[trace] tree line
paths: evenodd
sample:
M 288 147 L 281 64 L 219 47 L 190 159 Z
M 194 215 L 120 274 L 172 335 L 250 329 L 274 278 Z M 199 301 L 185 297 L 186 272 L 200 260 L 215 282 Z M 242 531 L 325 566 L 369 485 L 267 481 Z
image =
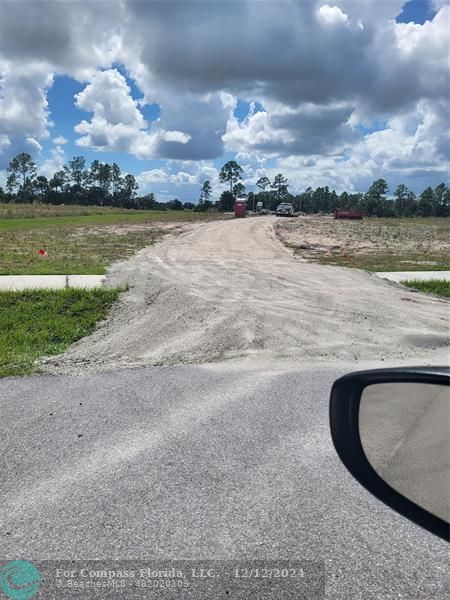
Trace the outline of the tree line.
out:
M 8 166 L 7 173 L 6 194 L 0 187 L 0 197 L 3 202 L 62 204 L 93 205 L 115 206 L 129 208 L 135 208 L 138 185 L 133 175 L 129 174 L 122 175 L 120 168 L 116 163 L 110 164 L 94 160 L 88 168 L 84 157 L 76 156 L 60 170 L 54 173 L 50 179 L 42 175 L 37 175 L 37 166 L 28 153 L 21 153 L 12 159 Z
M 227 186 L 217 201 L 212 201 L 212 187 L 209 179 L 203 182 L 197 203 L 181 201 L 177 199 L 164 203 L 158 201 L 153 193 L 138 196 L 139 187 L 134 176 L 130 174 L 123 175 L 117 163 L 110 164 L 94 160 L 88 168 L 84 157 L 76 156 L 50 178 L 37 174 L 37 166 L 28 153 L 20 153 L 8 164 L 6 192 L 0 187 L 0 202 L 91 205 L 113 206 L 134 209 L 191 210 L 204 212 L 209 211 L 233 211 L 235 198 L 246 198 L 248 210 L 254 210 L 259 201 L 269 210 L 275 210 L 280 202 L 292 202 L 295 211 L 306 213 L 330 213 L 336 209 L 346 210 L 353 209 L 363 210 L 367 216 L 389 217 L 400 216 L 427 216 L 450 217 L 450 188 L 442 182 L 436 188 L 428 187 L 418 197 L 403 184 L 397 186 L 392 199 L 387 196 L 389 190 L 387 182 L 383 179 L 375 180 L 366 193 L 350 193 L 344 192 L 339 195 L 327 186 L 314 189 L 309 187 L 302 193 L 295 195 L 289 193 L 289 180 L 280 173 L 271 180 L 266 176 L 260 177 L 256 183 L 259 192 L 247 192 L 243 180 L 244 171 L 236 161 L 228 161 L 219 172 L 219 181 Z
M 264 207 L 274 211 L 280 202 L 292 202 L 295 211 L 312 214 L 323 213 L 330 213 L 336 210 L 362 210 L 367 216 L 388 217 L 406 217 L 421 216 L 450 217 L 450 189 L 444 182 L 434 188 L 428 187 L 418 196 L 404 184 L 398 185 L 392 197 L 388 197 L 389 188 L 387 182 L 382 178 L 375 180 L 366 193 L 349 193 L 345 191 L 339 195 L 327 186 L 314 189 L 309 187 L 302 193 L 294 195 L 289 192 L 289 181 L 281 173 L 276 175 L 272 181 L 266 176 L 259 178 L 255 185 L 260 191 L 246 193 L 245 187 L 242 183 L 243 175 L 243 168 L 234 161 L 229 161 L 222 169 L 219 176 L 220 182 L 229 184 L 229 189 L 222 193 L 217 204 L 220 210 L 232 210 L 235 197 L 245 197 L 247 201 L 247 208 L 254 211 L 257 202 L 262 202 Z M 199 204 L 204 203 L 206 196 L 202 188 Z
M 383 179 L 375 180 L 366 193 L 350 193 L 344 192 L 338 195 L 327 187 L 319 187 L 315 190 L 308 188 L 302 193 L 291 198 L 295 209 L 306 213 L 330 213 L 336 209 L 345 210 L 362 210 L 367 216 L 388 217 L 450 217 L 450 188 L 443 183 L 434 188 L 428 187 L 418 196 L 403 184 L 398 185 L 394 192 L 393 197 L 389 198 L 387 194 L 389 190 L 387 182 Z

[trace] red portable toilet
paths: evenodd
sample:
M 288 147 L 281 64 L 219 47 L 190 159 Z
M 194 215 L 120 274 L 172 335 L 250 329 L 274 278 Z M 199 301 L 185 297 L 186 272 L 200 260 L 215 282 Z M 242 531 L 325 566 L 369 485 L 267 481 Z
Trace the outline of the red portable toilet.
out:
M 246 215 L 246 199 L 244 198 L 237 198 L 235 201 L 235 217 L 245 217 Z

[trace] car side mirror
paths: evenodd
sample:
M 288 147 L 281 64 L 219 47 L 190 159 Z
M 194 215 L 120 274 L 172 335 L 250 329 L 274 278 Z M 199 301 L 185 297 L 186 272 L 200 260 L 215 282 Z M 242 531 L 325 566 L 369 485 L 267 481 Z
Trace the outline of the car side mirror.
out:
M 338 455 L 351 474 L 370 492 L 386 504 L 407 518 L 431 532 L 445 539 L 449 539 L 449 486 L 450 478 L 449 399 L 450 368 L 430 368 L 382 369 L 352 373 L 337 380 L 333 385 L 330 402 L 330 422 L 332 439 Z

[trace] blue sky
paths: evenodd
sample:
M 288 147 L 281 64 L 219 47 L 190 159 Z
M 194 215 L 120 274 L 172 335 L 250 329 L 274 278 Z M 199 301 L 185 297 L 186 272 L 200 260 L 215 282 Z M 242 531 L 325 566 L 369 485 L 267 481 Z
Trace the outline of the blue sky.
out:
M 422 24 L 427 20 L 431 20 L 436 13 L 436 11 L 428 0 L 411 0 L 406 2 L 400 14 L 396 17 L 396 21 L 405 23 L 412 22 Z
M 0 108 L 0 182 L 9 157 L 17 151 L 30 151 L 46 175 L 76 155 L 83 155 L 89 164 L 93 159 L 118 163 L 124 171 L 137 176 L 142 192 L 153 191 L 162 199 L 196 200 L 202 181 L 210 178 L 215 193 L 219 194 L 218 172 L 225 161 L 235 159 L 244 166 L 246 190 L 251 190 L 261 175 L 287 174 L 293 191 L 324 184 L 339 190 L 364 191 L 374 178 L 385 177 L 392 188 L 402 181 L 419 191 L 421 186 L 440 183 L 448 170 L 445 130 L 445 83 L 448 79 L 446 31 L 450 10 L 445 0 L 380 0 L 362 3 L 355 0 L 312 0 L 308 3 L 285 0 L 282 11 L 271 4 L 244 0 L 230 5 L 212 4 L 210 14 L 204 14 L 202 3 L 186 2 L 171 12 L 163 3 L 124 4 L 111 0 L 106 14 L 96 2 L 76 3 L 63 11 L 59 2 L 41 4 L 39 12 L 33 3 L 19 15 L 37 30 L 19 45 L 14 30 L 16 3 L 5 1 L 8 28 L 0 31 Z M 77 11 L 93 12 L 84 29 L 77 28 Z M 233 25 L 230 36 L 224 36 L 221 24 L 226 17 Z M 59 18 L 58 36 L 51 29 Z
M 55 77 L 52 87 L 49 88 L 47 96 L 50 116 L 54 124 L 51 130 L 51 137 L 43 143 L 43 152 L 44 156 L 48 154 L 54 146 L 53 139 L 63 136 L 68 141 L 64 145 L 64 150 L 68 158 L 82 154 L 88 163 L 97 160 L 119 164 L 122 170 L 137 175 L 144 169 L 148 170 L 164 168 L 165 160 L 141 160 L 126 152 L 101 152 L 78 147 L 75 140 L 80 136 L 75 133 L 74 128 L 81 120 L 90 118 L 91 113 L 77 107 L 73 98 L 84 89 L 85 85 L 65 75 Z M 161 116 L 161 107 L 156 104 L 141 104 L 140 109 L 145 119 L 151 123 Z M 124 76 L 131 91 L 132 98 L 139 101 L 143 99 L 143 95 L 133 80 L 121 65 L 115 63 L 114 67 Z M 239 122 L 243 122 L 250 110 L 250 101 L 238 98 L 234 113 Z M 226 161 L 235 159 L 235 153 L 229 151 L 213 161 L 219 170 Z M 263 106 L 255 100 L 254 112 L 264 111 Z M 267 164 L 271 165 L 274 161 L 269 160 Z

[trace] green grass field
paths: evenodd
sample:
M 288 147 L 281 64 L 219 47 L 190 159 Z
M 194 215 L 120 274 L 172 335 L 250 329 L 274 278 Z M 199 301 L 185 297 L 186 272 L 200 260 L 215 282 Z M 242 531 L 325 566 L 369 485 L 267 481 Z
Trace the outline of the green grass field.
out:
M 123 208 L 122 212 L 79 214 L 65 214 L 57 215 L 51 214 L 44 216 L 31 216 L 23 217 L 3 216 L 0 210 L 0 234 L 5 231 L 18 230 L 27 230 L 31 228 L 44 228 L 54 226 L 95 226 L 121 224 L 149 224 L 175 222 L 207 221 L 217 219 L 224 218 L 221 213 L 204 213 L 188 211 L 125 211 Z
M 0 204 L 0 275 L 21 274 L 41 275 L 46 274 L 104 274 L 109 264 L 118 260 L 125 259 L 144 247 L 152 244 L 163 235 L 163 224 L 178 222 L 208 221 L 227 217 L 217 213 L 199 213 L 188 211 L 139 211 L 101 207 Z M 40 248 L 47 250 L 47 256 L 41 256 L 37 253 Z
M 70 344 L 92 332 L 97 322 L 105 318 L 110 308 L 121 291 L 117 289 L 100 288 L 92 290 L 70 289 L 58 290 L 33 290 L 18 292 L 0 292 L 0 377 L 30 374 L 37 369 L 35 362 L 39 357 L 58 354 L 65 350 Z
M 188 211 L 179 211 L 135 210 L 120 208 L 96 206 L 65 205 L 29 204 L 9 203 L 0 203 L 0 222 L 7 219 L 18 221 L 22 219 L 50 219 L 56 217 L 61 218 L 88 217 L 79 221 L 75 220 L 71 222 L 82 224 L 91 222 L 97 224 L 103 223 L 105 224 L 117 222 L 140 222 L 169 221 L 209 220 L 228 217 L 220 213 L 212 212 L 203 213 Z
M 439 279 L 435 279 L 427 281 L 416 280 L 412 280 L 402 281 L 401 283 L 406 286 L 426 293 L 429 293 L 448 298 L 450 298 L 450 281 Z
M 0 219 L 8 219 L 27 218 L 61 216 L 73 216 L 92 215 L 132 213 L 138 212 L 121 208 L 107 207 L 98 206 L 66 205 L 37 204 L 19 203 L 0 203 Z
M 121 235 L 115 234 L 104 228 L 100 228 L 95 231 L 91 228 L 84 228 L 57 225 L 47 229 L 38 228 L 23 229 L 19 231 L 9 231 L 6 236 L 0 231 L 0 275 L 15 274 L 31 274 L 35 275 L 54 274 L 105 274 L 108 265 L 115 261 L 126 258 L 142 248 L 152 244 L 160 237 L 161 233 L 156 227 L 141 231 L 128 233 Z M 37 251 L 41 248 L 47 250 L 47 256 L 40 256 Z

